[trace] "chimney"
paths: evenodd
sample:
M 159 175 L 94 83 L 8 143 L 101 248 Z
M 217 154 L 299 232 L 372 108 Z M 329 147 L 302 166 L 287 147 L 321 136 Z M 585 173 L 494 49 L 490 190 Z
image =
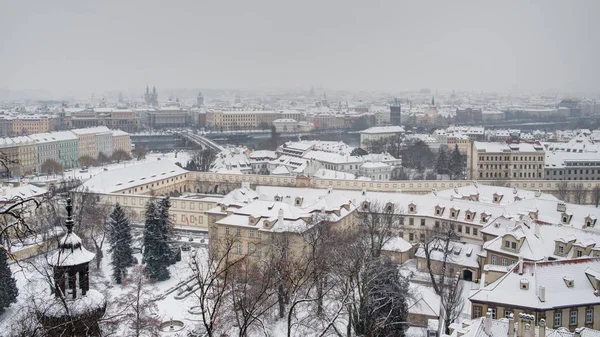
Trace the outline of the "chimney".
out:
M 512 312 L 509 317 L 508 335 L 508 337 L 515 337 L 515 324 L 514 315 Z
M 539 299 L 541 302 L 545 302 L 545 288 L 544 286 L 540 286 L 539 289 L 538 295 Z
M 525 323 L 524 326 L 523 333 L 523 337 L 534 337 L 530 335 L 533 329 L 531 328 L 531 324 L 529 323 Z
M 279 209 L 278 212 L 278 222 L 282 223 L 284 219 L 284 213 L 283 209 Z
M 546 323 L 545 319 L 540 319 L 539 324 L 539 337 L 546 337 Z
M 492 309 L 488 309 L 485 317 L 483 323 L 484 333 L 485 331 L 486 335 L 491 336 L 492 318 Z
M 536 190 L 535 195 L 535 197 L 540 197 L 541 196 L 541 192 L 538 188 L 538 190 Z
M 524 313 L 520 313 L 519 316 L 518 332 L 517 336 L 520 337 L 533 337 L 531 332 L 533 330 L 530 323 L 535 322 L 535 316 L 528 314 Z
M 522 255 L 519 255 L 518 267 L 518 271 L 519 275 L 522 275 L 523 273 L 523 263 L 524 263 Z

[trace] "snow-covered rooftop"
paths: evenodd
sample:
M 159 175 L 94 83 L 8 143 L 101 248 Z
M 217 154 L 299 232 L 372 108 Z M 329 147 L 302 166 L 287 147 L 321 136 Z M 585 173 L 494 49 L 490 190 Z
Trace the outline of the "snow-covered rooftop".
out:
M 79 189 L 89 188 L 90 192 L 105 193 L 112 193 L 144 184 L 147 185 L 160 180 L 188 173 L 189 172 L 167 160 L 156 160 L 158 161 L 148 162 L 140 166 L 136 165 L 114 170 L 106 171 L 101 172 L 84 183 Z
M 546 262 L 523 262 L 523 274 L 519 273 L 518 263 L 514 265 L 511 271 L 494 282 L 479 290 L 469 297 L 471 301 L 502 304 L 513 307 L 523 307 L 550 310 L 561 307 L 593 305 L 599 302 L 594 294 L 594 286 L 589 281 L 586 273 L 587 269 L 600 270 L 600 258 L 580 258 L 580 259 Z M 568 286 L 562 278 L 569 275 L 573 280 L 573 286 Z M 540 287 L 545 287 L 545 301 L 540 300 L 539 292 Z M 527 289 L 521 287 L 522 280 L 526 280 L 529 285 Z
M 400 126 L 383 126 L 379 127 L 372 127 L 367 129 L 360 132 L 362 134 L 392 134 L 403 133 L 405 132 L 404 127 Z

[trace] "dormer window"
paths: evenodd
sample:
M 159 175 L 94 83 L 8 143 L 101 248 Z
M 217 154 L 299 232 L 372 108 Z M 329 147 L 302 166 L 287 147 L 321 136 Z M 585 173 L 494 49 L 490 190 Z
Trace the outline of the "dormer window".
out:
M 502 194 L 494 193 L 493 196 L 493 202 L 499 204 L 501 201 L 503 197 L 503 195 Z
M 409 211 L 409 214 L 415 214 L 417 209 L 417 205 L 413 202 L 411 202 L 408 207 Z
M 282 195 L 281 197 L 278 193 L 276 196 L 275 194 L 274 200 L 279 202 L 280 201 L 282 200 Z
M 303 201 L 303 197 L 296 197 L 295 200 L 295 205 L 297 206 L 301 206 Z
M 585 224 L 585 227 L 594 227 L 596 223 L 596 219 L 597 220 L 595 216 L 588 215 L 584 220 Z
M 571 212 L 567 211 L 565 213 L 564 211 L 561 217 L 561 223 L 564 224 L 569 224 L 571 220 L 573 214 Z
M 385 212 L 393 212 L 394 209 L 393 204 L 392 202 L 388 202 L 385 207 Z
M 460 209 L 458 208 L 453 207 L 452 209 L 451 207 L 450 213 L 450 217 L 454 219 L 457 219 L 460 211 Z
M 569 288 L 575 287 L 574 286 L 574 279 L 572 277 L 568 276 L 564 276 L 563 279 L 565 283 L 565 285 Z
M 444 212 L 445 206 L 441 203 L 435 206 L 435 215 L 438 216 L 442 216 Z
M 481 223 L 487 223 L 488 219 L 489 221 L 490 215 L 487 211 L 482 213 L 481 212 L 480 219 Z
M 534 220 L 537 220 L 538 218 L 538 212 L 540 212 L 536 209 L 537 210 L 533 210 L 529 211 L 529 217 Z
M 370 203 L 367 199 L 367 201 L 363 201 L 362 206 L 361 204 L 361 209 L 364 211 L 368 211 L 369 209 Z
M 476 214 L 476 211 L 471 209 L 469 210 L 467 210 L 466 213 L 465 217 L 467 221 L 471 221 L 475 218 Z

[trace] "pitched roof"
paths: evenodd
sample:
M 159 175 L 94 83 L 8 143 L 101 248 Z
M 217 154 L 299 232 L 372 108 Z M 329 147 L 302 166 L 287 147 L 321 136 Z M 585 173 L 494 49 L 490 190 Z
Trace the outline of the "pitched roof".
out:
M 598 303 L 598 299 L 594 294 L 595 289 L 588 279 L 585 271 L 589 269 L 600 270 L 600 258 L 580 258 L 580 259 L 546 262 L 523 262 L 523 275 L 518 273 L 518 264 L 514 265 L 511 271 L 482 289 L 478 290 L 468 298 L 472 301 L 505 304 L 512 307 L 523 307 L 547 310 L 571 306 L 579 306 Z M 540 300 L 539 293 L 540 287 L 545 287 L 545 301 Z M 568 277 L 573 280 L 573 287 L 568 287 L 563 277 Z M 528 289 L 521 288 L 522 283 L 528 283 Z

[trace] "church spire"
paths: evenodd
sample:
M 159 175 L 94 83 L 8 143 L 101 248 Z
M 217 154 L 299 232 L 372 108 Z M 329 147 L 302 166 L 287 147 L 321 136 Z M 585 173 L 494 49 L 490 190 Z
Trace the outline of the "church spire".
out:
M 72 211 L 73 209 L 71 197 L 67 199 L 67 204 L 66 208 L 67 212 L 67 218 L 65 222 L 65 226 L 67 227 L 67 234 L 71 234 L 72 233 L 72 229 L 74 224 L 72 216 Z

